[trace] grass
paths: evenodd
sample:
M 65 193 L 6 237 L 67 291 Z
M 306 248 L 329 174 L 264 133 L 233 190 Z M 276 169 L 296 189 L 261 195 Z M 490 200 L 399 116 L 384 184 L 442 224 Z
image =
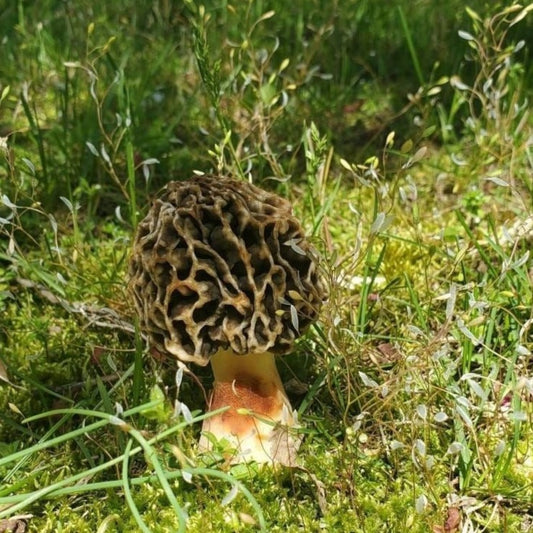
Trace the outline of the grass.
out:
M 238 4 L 155 1 L 143 8 L 127 0 L 99 5 L 81 0 L 77 5 L 44 1 L 37 7 L 18 0 L 0 11 L 4 29 L 0 90 L 0 530 L 14 530 L 21 521 L 30 532 L 180 531 L 524 532 L 533 527 L 532 243 L 533 239 L 532 122 L 527 102 L 533 86 L 529 62 L 532 7 L 506 2 L 487 8 L 483 2 L 396 2 L 393 7 L 365 1 L 280 3 L 274 0 Z M 329 295 L 319 321 L 278 365 L 302 424 L 303 443 L 294 470 L 225 465 L 220 448 L 202 456 L 195 449 L 211 377 L 203 368 L 178 369 L 174 361 L 151 354 L 142 341 L 125 288 L 130 240 L 152 197 L 168 180 L 188 178 L 195 170 L 214 171 L 249 179 L 290 199 L 321 254 Z

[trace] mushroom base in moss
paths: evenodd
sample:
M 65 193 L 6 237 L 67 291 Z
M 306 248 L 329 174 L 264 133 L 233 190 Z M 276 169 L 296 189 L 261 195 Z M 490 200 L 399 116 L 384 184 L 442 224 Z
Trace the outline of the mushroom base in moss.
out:
M 220 351 L 211 358 L 214 377 L 214 382 L 208 410 L 212 411 L 225 407 L 230 408 L 220 414 L 207 418 L 204 422 L 199 446 L 202 451 L 212 449 L 212 438 L 225 441 L 229 448 L 235 449 L 235 455 L 228 459 L 233 463 L 255 461 L 259 463 L 275 463 L 294 466 L 296 454 L 300 441 L 295 431 L 296 421 L 289 401 L 284 390 L 272 353 L 237 355 L 230 351 Z

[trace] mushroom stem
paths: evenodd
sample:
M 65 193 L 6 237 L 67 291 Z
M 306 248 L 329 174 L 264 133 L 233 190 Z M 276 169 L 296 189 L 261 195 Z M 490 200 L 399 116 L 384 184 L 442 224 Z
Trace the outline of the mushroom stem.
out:
M 260 463 L 271 462 L 292 465 L 299 445 L 299 438 L 288 429 L 297 425 L 291 407 L 285 392 L 278 372 L 273 354 L 267 352 L 258 354 L 238 355 L 231 351 L 219 351 L 211 359 L 214 378 L 213 391 L 210 398 L 209 409 L 214 410 L 224 407 L 230 407 L 227 411 L 204 420 L 202 436 L 199 445 L 201 449 L 207 450 L 212 447 L 208 433 L 218 439 L 225 439 L 230 447 L 236 450 L 236 455 L 230 459 L 232 463 L 254 460 Z

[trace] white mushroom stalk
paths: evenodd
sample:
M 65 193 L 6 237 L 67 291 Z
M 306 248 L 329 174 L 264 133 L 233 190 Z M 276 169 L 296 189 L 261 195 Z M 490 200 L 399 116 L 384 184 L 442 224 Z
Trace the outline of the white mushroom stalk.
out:
M 232 462 L 255 461 L 262 464 L 270 462 L 291 465 L 295 464 L 296 454 L 301 440 L 296 430 L 297 421 L 281 381 L 273 354 L 269 353 L 253 354 L 241 356 L 229 351 L 220 351 L 211 358 L 214 380 L 209 408 L 212 412 L 223 407 L 230 407 L 227 411 L 206 419 L 204 423 L 200 445 L 200 449 L 211 449 L 212 438 L 227 442 L 228 448 L 236 450 L 236 455 L 228 459 Z
M 203 175 L 194 177 L 187 181 L 169 183 L 138 227 L 130 263 L 130 287 L 143 329 L 150 343 L 161 352 L 171 354 L 182 361 L 205 365 L 211 361 L 215 379 L 209 408 L 230 407 L 224 414 L 206 420 L 200 445 L 204 450 L 211 447 L 210 437 L 225 440 L 237 450 L 231 460 L 293 464 L 298 440 L 288 428 L 297 426 L 277 370 L 274 355 L 289 353 L 295 340 L 316 318 L 325 294 L 317 269 L 316 257 L 287 201 L 248 183 L 221 177 Z

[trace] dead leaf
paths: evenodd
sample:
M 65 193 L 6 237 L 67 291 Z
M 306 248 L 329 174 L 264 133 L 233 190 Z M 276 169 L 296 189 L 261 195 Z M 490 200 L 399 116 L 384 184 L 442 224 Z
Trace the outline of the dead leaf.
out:
M 2 381 L 14 387 L 18 388 L 17 386 L 10 381 L 8 375 L 7 370 L 3 362 L 0 359 L 0 381 Z M 0 532 L 1 533 L 1 529 Z
M 301 396 L 307 393 L 309 389 L 309 385 L 306 384 L 295 378 L 291 378 L 291 379 L 284 383 L 284 387 L 287 392 L 291 395 L 296 395 Z
M 377 351 L 370 352 L 370 357 L 374 363 L 379 366 L 388 365 L 392 364 L 396 362 L 402 358 L 401 354 L 392 343 L 382 343 L 377 346 Z
M 461 521 L 461 517 L 459 509 L 455 507 L 448 508 L 448 512 L 446 520 L 444 526 L 438 525 L 434 525 L 432 528 L 432 533 L 458 533 Z
M 12 518 L 8 519 L 0 520 L 0 533 L 25 533 L 27 530 L 27 520 L 33 517 L 30 515 L 22 515 L 20 516 L 16 516 Z
M 9 409 L 18 415 L 24 418 L 24 416 L 20 409 L 13 403 L 9 402 L 8 405 Z
M 4 364 L 0 360 L 0 379 L 8 383 L 10 383 L 10 382 L 7 375 L 7 371 Z
M 343 112 L 346 113 L 354 113 L 359 111 L 362 107 L 365 102 L 365 100 L 361 99 L 357 99 L 351 103 L 344 106 L 343 108 Z
M 104 347 L 100 346 L 94 346 L 91 358 L 91 363 L 98 365 L 99 365 L 102 357 L 106 350 Z
M 257 523 L 255 519 L 250 515 L 246 513 L 240 512 L 239 514 L 239 518 L 241 522 L 247 525 L 250 525 L 255 526 Z
M 395 362 L 401 359 L 401 354 L 393 344 L 389 343 L 380 343 L 377 347 L 380 352 L 385 359 L 390 362 Z
M 448 510 L 448 515 L 446 521 L 444 525 L 444 533 L 455 533 L 458 531 L 461 521 L 461 517 L 459 509 L 456 507 L 450 507 Z
M 168 356 L 164 354 L 159 351 L 154 347 L 150 347 L 149 351 L 151 356 L 158 362 L 163 362 L 167 360 L 168 360 Z

